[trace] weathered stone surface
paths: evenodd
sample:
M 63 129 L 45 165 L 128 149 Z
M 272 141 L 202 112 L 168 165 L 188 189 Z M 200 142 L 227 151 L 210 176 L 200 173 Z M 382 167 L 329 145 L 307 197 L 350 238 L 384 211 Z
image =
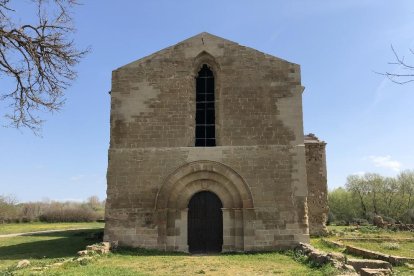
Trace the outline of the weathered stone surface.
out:
M 347 245 L 345 250 L 349 253 L 367 258 L 382 260 L 390 263 L 393 265 L 400 265 L 406 263 L 414 263 L 414 258 L 405 257 L 397 256 L 390 255 L 379 252 L 369 250 L 353 246 Z
M 355 269 L 356 271 L 360 273 L 362 268 L 377 269 L 387 269 L 391 270 L 392 269 L 392 265 L 388 262 L 380 260 L 362 259 L 348 259 L 346 264 L 352 265 Z
M 362 268 L 360 272 L 360 275 L 363 276 L 383 276 L 392 275 L 392 271 L 389 269 L 378 269 Z
M 341 262 L 345 262 L 346 260 L 345 255 L 341 253 L 335 252 L 331 252 L 327 254 L 327 257 L 332 260 L 335 260 Z
M 88 250 L 80 250 L 82 251 L 78 251 L 77 254 L 77 255 L 82 256 L 87 256 L 88 254 Z
M 374 215 L 373 221 L 373 225 L 374 225 L 380 228 L 384 228 L 385 224 L 382 217 L 378 215 L 376 215 L 375 217 Z
M 346 259 L 344 255 L 340 253 L 330 252 L 332 253 L 327 253 L 314 248 L 311 244 L 300 243 L 295 249 L 305 255 L 316 265 L 321 266 L 326 264 L 330 264 L 336 268 L 341 274 L 339 275 L 358 275 L 355 270 L 352 266 L 346 264 Z
M 326 144 L 324 141 L 320 141 L 314 134 L 309 134 L 305 136 L 306 161 L 306 165 L 308 189 L 308 196 L 307 200 L 309 221 L 309 229 L 310 235 L 319 236 L 324 236 L 328 234 L 326 223 L 329 211 L 327 197 L 328 192 L 327 185 L 326 157 L 325 150 Z
M 291 248 L 299 243 L 309 241 L 307 167 L 312 168 L 323 166 L 324 162 L 307 163 L 303 132 L 302 101 L 303 88 L 301 84 L 300 66 L 207 33 L 202 33 L 163 50 L 119 68 L 113 72 L 111 95 L 111 131 L 107 179 L 108 183 L 104 240 L 113 243 L 117 241 L 119 245 L 177 251 L 188 251 L 187 216 L 188 202 L 196 192 L 209 191 L 215 193 L 223 203 L 223 251 L 258 251 Z M 215 80 L 215 147 L 195 147 L 195 77 L 204 63 L 213 71 Z M 321 217 L 320 212 L 310 217 Z M 318 167 L 318 172 L 325 169 Z
M 88 245 L 86 248 L 86 250 L 80 251 L 79 250 L 78 255 L 83 256 L 88 255 L 91 253 L 106 254 L 110 252 L 110 249 L 111 247 L 109 242 L 103 242 L 101 243 L 92 245 Z
M 83 256 L 85 257 L 80 257 L 75 260 L 77 262 L 82 263 L 86 263 L 94 259 L 92 258 L 94 257 L 88 256 Z
M 17 263 L 16 268 L 21 269 L 19 268 L 24 268 L 30 266 L 30 261 L 26 259 L 24 260 L 22 260 Z

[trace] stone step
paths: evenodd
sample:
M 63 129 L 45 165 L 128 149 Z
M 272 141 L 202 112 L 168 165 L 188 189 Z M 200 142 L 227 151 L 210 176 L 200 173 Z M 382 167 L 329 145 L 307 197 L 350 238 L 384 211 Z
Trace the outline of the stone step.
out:
M 378 252 L 365 249 L 349 245 L 346 245 L 346 252 L 355 255 L 360 256 L 366 258 L 377 259 L 389 262 L 393 265 L 398 265 L 406 263 L 414 263 L 414 258 L 405 257 L 389 255 Z
M 385 276 L 392 275 L 392 271 L 389 269 L 378 269 L 366 268 L 362 268 L 360 272 L 360 275 L 363 276 Z
M 361 270 L 365 268 L 372 269 L 385 269 L 392 270 L 392 265 L 388 262 L 380 260 L 362 259 L 348 259 L 346 263 L 352 266 L 353 266 L 355 270 L 359 273 L 361 273 Z

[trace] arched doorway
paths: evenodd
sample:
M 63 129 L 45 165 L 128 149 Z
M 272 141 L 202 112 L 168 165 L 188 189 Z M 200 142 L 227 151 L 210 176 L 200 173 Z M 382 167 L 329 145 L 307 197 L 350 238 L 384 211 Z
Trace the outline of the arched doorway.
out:
M 216 253 L 222 251 L 223 239 L 223 221 L 222 208 L 223 206 L 221 201 L 216 194 L 206 191 L 195 193 L 188 205 L 188 244 L 190 253 Z
M 163 250 L 189 252 L 188 220 L 189 202 L 198 192 L 208 191 L 219 197 L 222 204 L 222 243 L 221 252 L 229 252 L 249 250 L 251 246 L 245 245 L 245 241 L 253 239 L 255 234 L 253 230 L 253 224 L 247 222 L 247 218 L 252 221 L 256 216 L 252 195 L 249 187 L 240 175 L 231 168 L 221 163 L 207 160 L 199 160 L 184 165 L 178 168 L 166 178 L 157 195 L 155 202 L 157 213 L 158 237 L 158 247 Z

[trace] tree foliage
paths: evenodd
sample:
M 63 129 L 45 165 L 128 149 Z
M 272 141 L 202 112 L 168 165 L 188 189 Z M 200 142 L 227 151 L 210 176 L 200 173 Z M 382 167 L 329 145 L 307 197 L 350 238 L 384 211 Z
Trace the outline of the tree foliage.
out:
M 32 0 L 27 3 L 27 10 L 34 8 L 35 13 L 33 22 L 28 18 L 22 19 L 18 10 L 13 9 L 13 0 L 0 0 L 0 76 L 9 79 L 13 84 L 11 88 L 0 87 L 0 100 L 5 101 L 9 108 L 6 114 L 6 118 L 11 125 L 17 128 L 26 127 L 38 133 L 43 122 L 39 115 L 39 111 L 47 111 L 51 112 L 59 110 L 64 102 L 64 91 L 76 77 L 75 65 L 79 63 L 80 59 L 86 54 L 88 50 L 78 50 L 70 36 L 75 32 L 70 14 L 73 6 L 77 4 L 75 0 Z
M 380 215 L 387 219 L 394 220 L 398 220 L 407 223 L 414 223 L 414 170 L 402 171 L 397 177 L 385 177 L 378 174 L 368 173 L 362 176 L 356 175 L 348 176 L 345 188 L 338 188 L 330 192 L 328 196 L 330 211 L 334 219 L 349 222 L 358 219 L 362 219 L 371 220 L 374 215 Z
M 50 222 L 73 222 L 92 221 L 98 219 L 103 219 L 104 215 L 105 201 L 100 201 L 97 196 L 91 196 L 84 202 L 76 202 L 70 201 L 62 202 L 46 200 L 48 201 L 18 203 L 14 196 L 8 195 L 0 195 L 0 223 L 21 222 L 43 221 Z

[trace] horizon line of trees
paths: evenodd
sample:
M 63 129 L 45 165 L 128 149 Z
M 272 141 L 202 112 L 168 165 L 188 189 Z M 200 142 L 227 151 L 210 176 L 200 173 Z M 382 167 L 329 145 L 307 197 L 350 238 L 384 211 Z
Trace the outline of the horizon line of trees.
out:
M 0 223 L 14 223 L 39 221 L 46 222 L 86 222 L 100 220 L 104 219 L 105 200 L 101 200 L 96 196 L 90 196 L 87 200 L 82 202 L 68 201 L 63 202 L 46 200 L 41 201 L 18 203 L 14 196 L 10 196 L 0 195 Z
M 363 175 L 351 175 L 347 177 L 347 181 L 344 187 L 340 187 L 333 190 L 328 193 L 328 204 L 330 209 L 329 214 L 328 223 L 345 224 L 365 222 L 372 222 L 374 216 L 378 215 L 383 217 L 384 220 L 392 223 L 399 222 L 409 224 L 414 223 L 414 170 L 401 171 L 396 177 L 385 177 L 376 173 L 367 173 Z

